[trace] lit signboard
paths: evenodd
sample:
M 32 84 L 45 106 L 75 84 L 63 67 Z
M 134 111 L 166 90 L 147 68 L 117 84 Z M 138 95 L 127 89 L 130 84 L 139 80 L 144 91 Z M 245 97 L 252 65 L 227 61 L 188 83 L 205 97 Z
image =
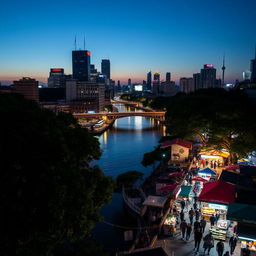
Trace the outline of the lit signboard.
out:
M 213 68 L 215 66 L 212 64 L 205 64 L 205 67 L 209 68 Z
M 51 72 L 63 72 L 65 70 L 61 68 L 53 68 L 52 67 Z
M 91 55 L 90 51 L 87 51 L 87 55 L 90 56 Z
M 227 210 L 228 209 L 227 205 L 215 204 L 209 203 L 209 208 L 217 209 L 218 210 Z
M 135 91 L 143 91 L 143 86 L 141 85 L 135 85 L 134 88 Z

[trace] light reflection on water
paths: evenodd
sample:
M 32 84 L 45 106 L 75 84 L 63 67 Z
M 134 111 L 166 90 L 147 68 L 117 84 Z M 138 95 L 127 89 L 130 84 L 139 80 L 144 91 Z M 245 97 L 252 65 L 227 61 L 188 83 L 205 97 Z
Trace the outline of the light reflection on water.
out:
M 157 122 L 153 119 L 137 116 L 133 117 L 128 117 L 117 119 L 111 129 L 104 132 L 105 133 L 98 137 L 103 153 L 100 160 L 95 163 L 101 167 L 105 174 L 115 178 L 120 174 L 127 171 L 134 170 L 140 171 L 144 173 L 144 177 L 146 177 L 152 172 L 152 167 L 144 168 L 141 164 L 144 153 L 152 151 L 157 144 L 163 133 L 163 126 L 155 126 Z M 123 249 L 124 244 L 123 237 L 123 230 L 118 229 L 100 222 L 95 228 L 92 233 L 93 239 L 102 243 L 105 249 L 109 249 L 118 248 Z M 119 225 L 135 225 L 134 220 L 128 217 L 123 208 L 122 199 L 119 193 L 115 193 L 112 198 L 112 202 L 102 208 L 101 213 L 106 221 Z M 134 111 L 134 108 L 125 106 L 118 104 L 116 106 L 120 112 Z

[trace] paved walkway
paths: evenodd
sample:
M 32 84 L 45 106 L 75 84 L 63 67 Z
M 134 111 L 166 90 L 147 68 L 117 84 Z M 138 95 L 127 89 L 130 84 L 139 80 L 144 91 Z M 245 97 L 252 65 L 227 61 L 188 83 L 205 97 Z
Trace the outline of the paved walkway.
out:
M 175 238 L 170 238 L 168 237 L 164 239 L 158 239 L 154 245 L 156 247 L 160 246 L 163 247 L 168 255 L 173 256 L 190 256 L 199 255 L 197 256 L 206 255 L 202 252 L 204 252 L 203 245 L 203 238 L 200 244 L 199 252 L 197 255 L 194 251 L 194 241 L 193 228 L 192 230 L 190 239 L 187 241 L 182 240 L 181 233 L 179 229 L 179 224 L 178 226 Z M 217 244 L 218 240 L 215 240 L 214 244 L 215 246 L 214 248 L 212 248 L 209 255 L 212 256 L 218 256 L 218 254 L 216 250 L 216 244 Z M 234 256 L 240 256 L 240 243 L 238 242 L 236 249 L 233 255 Z M 224 243 L 225 247 L 224 248 L 224 253 L 230 250 L 230 248 L 228 244 L 229 238 Z M 203 237 L 208 233 L 210 226 L 209 222 L 207 224 Z M 185 211 L 185 220 L 187 221 L 189 220 L 187 211 Z

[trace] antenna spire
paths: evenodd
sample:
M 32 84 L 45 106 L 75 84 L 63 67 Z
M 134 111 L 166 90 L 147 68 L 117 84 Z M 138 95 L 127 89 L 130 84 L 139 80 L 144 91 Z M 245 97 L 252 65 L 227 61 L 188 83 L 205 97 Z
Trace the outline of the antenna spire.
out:
M 225 84 L 225 79 L 224 81 L 225 77 L 225 68 L 226 70 L 225 63 L 225 54 L 224 52 L 223 59 L 222 74 L 222 85 L 224 88 Z
M 85 49 L 85 35 L 84 37 L 84 51 Z
M 76 40 L 76 36 L 75 34 L 74 47 L 75 45 L 75 50 L 77 50 L 77 44 Z

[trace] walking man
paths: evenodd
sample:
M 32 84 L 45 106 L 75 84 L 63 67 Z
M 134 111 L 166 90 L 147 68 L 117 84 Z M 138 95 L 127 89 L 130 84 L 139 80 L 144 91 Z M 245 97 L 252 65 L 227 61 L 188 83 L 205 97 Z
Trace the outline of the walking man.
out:
M 232 255 L 235 249 L 237 244 L 237 240 L 238 240 L 236 236 L 236 234 L 235 234 L 230 238 L 229 242 L 230 248 L 230 254 Z
M 192 227 L 190 223 L 187 224 L 186 235 L 186 240 L 188 241 L 190 237 L 192 229 Z
M 200 221 L 200 222 L 202 233 L 203 234 L 205 230 L 206 224 L 205 218 L 203 216 L 201 220 Z
M 213 213 L 212 216 L 210 218 L 211 228 L 214 226 L 216 219 Z
M 194 214 L 195 214 L 193 209 L 191 208 L 189 212 L 189 217 L 191 225 L 193 224 L 193 222 Z
M 213 249 L 214 245 L 214 240 L 211 232 L 204 237 L 204 243 L 203 247 L 204 249 L 204 253 L 205 253 L 207 249 L 208 251 L 208 256 L 212 247 Z
M 199 250 L 200 244 L 202 237 L 202 233 L 200 229 L 198 229 L 194 231 L 194 235 L 195 247 L 194 249 L 197 253 Z
M 197 220 L 198 222 L 200 215 L 200 213 L 198 209 L 196 209 L 195 212 L 195 220 Z
M 185 237 L 186 230 L 187 228 L 187 224 L 185 220 L 183 220 L 180 225 L 180 227 L 182 234 L 182 239 L 186 238 Z
M 184 221 L 184 213 L 182 209 L 180 213 L 180 218 L 181 222 Z
M 222 256 L 224 251 L 224 243 L 220 240 L 216 245 L 216 250 L 218 254 L 218 256 Z
M 181 209 L 184 210 L 185 206 L 185 201 L 183 199 L 180 203 L 181 205 Z

